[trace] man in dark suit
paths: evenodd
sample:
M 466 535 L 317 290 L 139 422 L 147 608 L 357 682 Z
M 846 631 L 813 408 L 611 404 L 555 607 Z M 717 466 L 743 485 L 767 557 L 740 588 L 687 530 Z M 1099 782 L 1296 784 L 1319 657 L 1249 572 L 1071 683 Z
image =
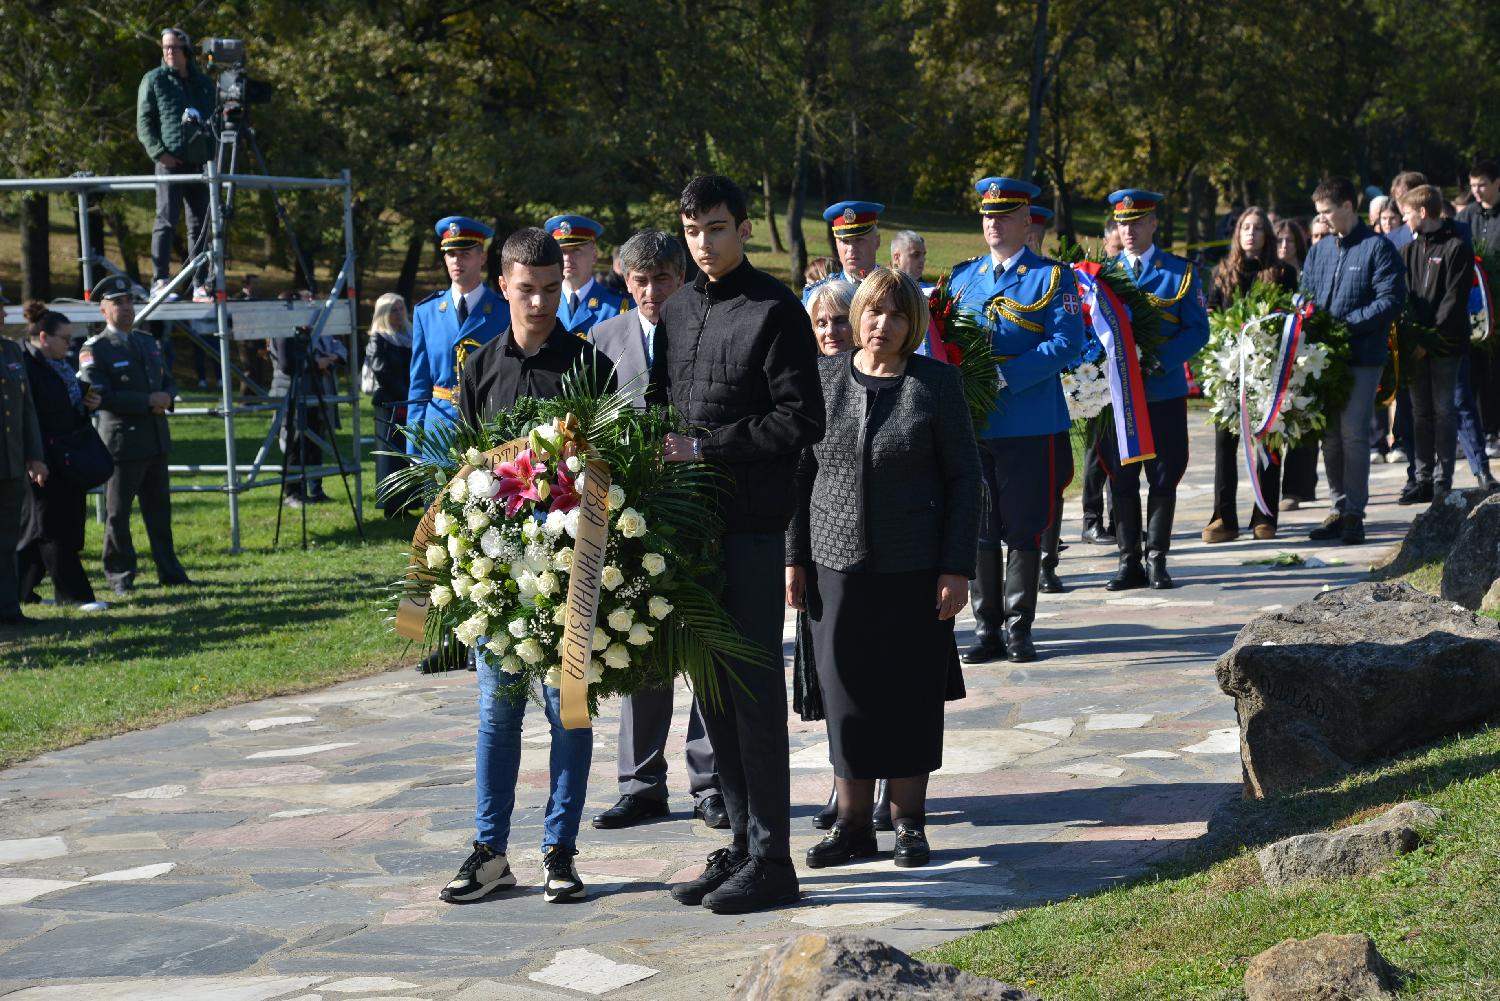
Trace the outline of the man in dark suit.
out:
M 680 244 L 664 231 L 650 229 L 632 236 L 617 252 L 628 290 L 638 308 L 599 322 L 588 334 L 598 351 L 613 361 L 616 383 L 623 389 L 638 392 L 636 406 L 645 406 L 644 393 L 654 355 L 654 336 L 662 305 L 683 283 L 686 257 Z M 622 828 L 669 814 L 665 746 L 672 718 L 673 690 L 671 686 L 637 693 L 624 699 L 619 729 L 617 764 L 621 796 L 615 806 L 593 819 L 593 827 L 601 829 Z M 711 828 L 728 828 L 729 821 L 719 789 L 713 750 L 706 733 L 698 700 L 692 699 L 686 741 L 686 759 L 695 814 Z

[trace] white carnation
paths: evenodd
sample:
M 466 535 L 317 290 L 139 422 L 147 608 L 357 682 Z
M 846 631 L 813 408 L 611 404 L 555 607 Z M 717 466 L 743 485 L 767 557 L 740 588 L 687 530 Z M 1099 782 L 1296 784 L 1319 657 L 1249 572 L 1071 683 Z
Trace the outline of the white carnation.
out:
M 497 486 L 494 476 L 486 469 L 480 468 L 472 471 L 466 478 L 466 482 L 469 493 L 479 500 L 489 500 L 494 496 Z
M 479 542 L 482 551 L 487 557 L 496 558 L 503 552 L 504 539 L 498 527 L 490 527 L 481 536 Z
M 658 620 L 664 620 L 674 610 L 674 606 L 665 599 L 659 596 L 652 596 L 648 603 L 648 613 L 654 618 Z
M 606 565 L 601 572 L 601 583 L 607 589 L 613 591 L 624 583 L 624 579 L 623 575 L 619 569 L 613 565 Z
M 651 629 L 642 623 L 634 623 L 630 628 L 625 641 L 631 645 L 642 646 L 650 644 L 652 640 Z
M 456 503 L 461 503 L 466 499 L 467 493 L 466 485 L 462 479 L 455 479 L 450 484 L 447 492 L 449 497 Z
M 539 530 L 538 524 L 534 521 L 529 519 L 522 524 L 521 531 L 523 539 L 529 542 L 535 539 Z
M 515 655 L 527 664 L 532 666 L 539 663 L 547 656 L 540 643 L 535 638 L 528 638 L 519 643 L 515 649 Z
M 485 647 L 488 652 L 497 656 L 503 655 L 510 646 L 510 637 L 504 633 L 489 635 L 486 640 Z
M 642 557 L 641 564 L 643 568 L 649 575 L 654 576 L 659 575 L 665 571 L 666 567 L 666 562 L 664 558 L 661 554 L 653 552 L 648 552 Z
M 558 537 L 565 531 L 567 516 L 565 512 L 553 510 L 548 513 L 544 525 L 544 529 L 549 536 Z
M 442 585 L 437 585 L 432 588 L 430 594 L 430 599 L 433 606 L 437 608 L 442 608 L 451 602 L 454 596 L 452 590 L 446 586 Z
M 579 528 L 579 521 L 581 514 L 581 509 L 576 507 L 569 511 L 566 517 L 565 528 L 568 535 L 572 538 L 576 540 L 578 536 Z
M 602 655 L 602 660 L 607 667 L 614 669 L 622 669 L 630 665 L 630 654 L 627 647 L 617 642 L 608 646 Z
M 436 569 L 440 568 L 446 564 L 448 560 L 448 552 L 442 545 L 430 544 L 426 551 L 426 563 L 429 569 Z
M 521 618 L 511 620 L 508 624 L 507 629 L 511 636 L 517 639 L 524 639 L 527 635 L 527 630 L 525 620 Z
M 607 618 L 607 623 L 611 629 L 620 632 L 625 632 L 629 630 L 634 620 L 632 612 L 626 608 L 620 607 L 613 610 Z
M 620 511 L 617 522 L 617 527 L 623 536 L 627 538 L 638 538 L 644 536 L 647 530 L 645 520 L 642 515 L 633 508 L 627 507 Z

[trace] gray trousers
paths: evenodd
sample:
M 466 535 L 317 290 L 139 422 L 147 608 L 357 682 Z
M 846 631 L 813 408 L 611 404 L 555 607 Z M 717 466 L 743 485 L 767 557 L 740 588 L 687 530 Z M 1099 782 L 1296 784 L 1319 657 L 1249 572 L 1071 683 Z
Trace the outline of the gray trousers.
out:
M 188 257 L 207 249 L 207 227 L 209 211 L 208 188 L 203 184 L 157 184 L 156 189 L 156 212 L 151 241 L 151 254 L 153 266 L 153 280 L 165 280 L 170 277 L 174 234 L 185 203 L 187 211 L 187 237 Z M 203 165 L 186 164 L 170 169 L 159 162 L 155 164 L 155 175 L 193 175 L 202 173 Z M 211 276 L 211 270 L 206 265 L 196 270 L 192 281 L 194 285 L 205 285 Z
M 103 549 L 104 570 L 112 588 L 133 586 L 137 570 L 137 557 L 131 533 L 130 518 L 135 499 L 139 496 L 142 515 L 159 581 L 167 585 L 187 581 L 187 574 L 175 555 L 171 522 L 170 484 L 167 454 L 144 460 L 117 461 L 115 470 L 105 487 L 106 511 L 106 528 Z
M 724 538 L 726 580 L 722 604 L 744 637 L 774 657 L 774 666 L 730 662 L 738 683 L 718 668 L 719 705 L 704 704 L 703 718 L 718 764 L 721 789 L 732 830 L 734 845 L 758 857 L 781 859 L 790 857 L 790 792 L 788 711 L 782 635 L 784 619 L 784 534 L 775 533 L 730 532 Z
M 1456 459 L 1458 426 L 1456 390 L 1461 363 L 1467 360 L 1465 356 L 1438 357 L 1429 354 L 1413 366 L 1409 386 L 1413 420 L 1414 478 L 1416 482 L 1433 484 L 1442 489 L 1451 489 Z
M 667 765 L 664 753 L 673 715 L 673 688 L 643 690 L 624 699 L 619 726 L 617 763 L 620 793 L 663 802 L 668 800 Z M 690 706 L 685 752 L 689 790 L 696 804 L 704 797 L 719 794 L 719 782 L 712 745 L 708 739 L 699 702 L 695 697 Z
M 1374 400 L 1383 366 L 1351 366 L 1353 384 L 1348 402 L 1342 411 L 1329 417 L 1323 436 L 1325 471 L 1328 480 L 1331 505 L 1334 513 L 1363 519 L 1369 491 L 1370 457 L 1369 429 L 1373 418 Z
M 14 478 L 0 478 L 0 617 L 16 616 L 21 612 L 20 603 L 17 549 L 20 538 L 24 505 L 29 489 L 29 478 L 24 475 Z

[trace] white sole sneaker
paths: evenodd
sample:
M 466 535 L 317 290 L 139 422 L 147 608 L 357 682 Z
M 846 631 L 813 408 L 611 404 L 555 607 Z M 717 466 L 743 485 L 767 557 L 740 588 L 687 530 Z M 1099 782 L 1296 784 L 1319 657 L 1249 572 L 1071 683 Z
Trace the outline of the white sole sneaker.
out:
M 517 880 L 504 856 L 497 856 L 479 867 L 468 880 L 454 879 L 440 893 L 440 900 L 452 903 L 464 903 L 478 900 L 497 890 L 514 886 Z

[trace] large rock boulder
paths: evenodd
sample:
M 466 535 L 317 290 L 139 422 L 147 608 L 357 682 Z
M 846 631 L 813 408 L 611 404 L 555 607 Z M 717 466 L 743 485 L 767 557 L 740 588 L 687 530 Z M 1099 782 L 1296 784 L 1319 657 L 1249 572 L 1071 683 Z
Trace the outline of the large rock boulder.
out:
M 949 966 L 922 963 L 889 945 L 858 936 L 809 932 L 790 939 L 758 960 L 740 981 L 732 997 L 736 1001 L 1042 1001 L 1035 994 Z
M 1390 551 L 1386 559 L 1375 567 L 1377 575 L 1386 579 L 1394 579 L 1435 561 L 1445 559 L 1452 548 L 1470 512 L 1491 495 L 1482 489 L 1448 491 L 1443 499 L 1417 514 L 1402 541 Z
M 1420 830 L 1436 821 L 1440 813 L 1420 802 L 1401 803 L 1379 817 L 1338 831 L 1298 835 L 1270 844 L 1255 854 L 1267 885 L 1275 887 L 1307 879 L 1357 877 L 1374 873 L 1393 858 L 1414 850 L 1420 841 Z
M 1380 955 L 1372 941 L 1364 935 L 1339 935 L 1323 934 L 1307 940 L 1288 939 L 1250 960 L 1244 980 L 1244 988 L 1248 1001 L 1362 1001 L 1396 998 L 1397 975 Z
M 1458 732 L 1500 715 L 1500 624 L 1400 582 L 1368 582 L 1324 593 L 1290 609 L 1257 617 L 1245 626 L 1215 668 L 1221 689 L 1236 699 L 1246 794 L 1258 797 L 1302 786 L 1316 779 L 1389 757 L 1395 752 Z
M 1500 495 L 1492 495 L 1472 509 L 1463 522 L 1444 564 L 1441 582 L 1441 596 L 1472 609 L 1480 608 L 1490 587 L 1500 575 Z

